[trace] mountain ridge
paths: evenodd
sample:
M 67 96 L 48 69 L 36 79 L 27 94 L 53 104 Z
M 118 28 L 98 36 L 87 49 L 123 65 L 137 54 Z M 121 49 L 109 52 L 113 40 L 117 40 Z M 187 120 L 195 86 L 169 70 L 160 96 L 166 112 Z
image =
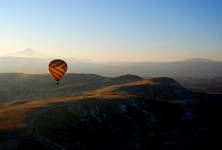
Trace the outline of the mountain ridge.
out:
M 85 94 L 77 96 L 69 96 L 57 98 L 39 99 L 28 100 L 18 101 L 5 102 L 1 103 L 0 108 L 0 114 L 1 125 L 0 123 L 1 128 L 0 131 L 4 131 L 6 127 L 7 128 L 9 129 L 5 131 L 11 130 L 14 128 L 23 128 L 23 123 L 26 112 L 30 111 L 30 112 L 49 107 L 53 107 L 59 105 L 63 105 L 64 103 L 68 103 L 76 101 L 87 100 L 97 100 L 102 99 L 107 100 L 105 99 L 113 100 L 118 99 L 116 100 L 136 98 L 137 97 L 154 100 L 171 101 L 175 100 L 180 101 L 180 100 L 184 100 L 179 97 L 175 97 L 178 99 L 170 99 L 172 95 L 166 96 L 168 95 L 164 95 L 160 96 L 162 91 L 156 91 L 159 96 L 157 97 L 153 94 L 152 90 L 154 90 L 151 88 L 157 88 L 155 87 L 151 87 L 154 86 L 161 87 L 161 82 L 154 82 L 159 78 L 157 78 L 152 81 L 152 79 L 150 80 L 142 80 L 119 84 L 110 86 L 96 90 L 92 92 L 86 92 Z M 168 78 L 160 78 L 161 81 L 166 80 L 171 80 Z M 7 122 L 3 122 L 4 118 L 10 120 Z M 171 88 L 170 92 L 174 92 L 173 88 L 172 90 Z M 177 82 L 173 80 L 172 78 L 172 81 Z M 187 91 L 183 91 L 181 92 L 185 92 Z M 7 114 L 9 115 L 4 115 Z M 9 118 L 12 117 L 11 119 Z
M 123 84 L 115 85 L 106 87 L 87 94 L 84 96 L 88 97 L 93 98 L 99 97 L 105 99 L 117 99 L 135 97 L 144 97 L 158 100 L 175 101 L 180 101 L 183 103 L 195 102 L 195 99 L 192 97 L 190 92 L 179 84 L 178 82 L 173 79 L 165 77 L 160 77 L 162 78 L 145 79 L 136 81 Z
M 69 67 L 68 72 L 71 73 L 88 73 L 99 74 L 105 76 L 118 76 L 129 73 L 132 74 L 137 74 L 144 77 L 157 77 L 161 76 L 176 77 L 204 77 L 202 78 L 209 77 L 218 77 L 222 76 L 222 62 L 216 61 L 188 61 L 166 62 L 158 62 L 128 63 L 124 63 L 124 66 L 120 63 L 104 63 L 84 61 L 78 60 L 71 58 L 63 58 L 67 63 Z M 0 64 L 2 67 L 0 73 L 11 73 L 18 72 L 32 74 L 39 74 L 48 72 L 48 63 L 54 58 L 35 58 L 11 57 L 0 57 Z
M 68 72 L 73 73 L 90 73 L 99 74 L 105 76 L 118 76 L 129 73 L 132 74 L 137 74 L 143 77 L 158 77 L 162 76 L 175 77 L 204 77 L 202 78 L 209 77 L 218 77 L 222 76 L 222 61 L 217 61 L 208 59 L 200 58 L 193 58 L 186 60 L 167 62 L 148 62 L 150 61 L 144 62 L 99 62 L 87 60 L 78 59 L 74 58 L 61 58 L 65 60 L 69 67 Z M 28 49 L 21 52 L 23 57 L 16 57 L 16 54 L 12 56 L 0 57 L 0 64 L 1 66 L 0 73 L 6 73 L 4 72 L 11 73 L 18 72 L 32 74 L 39 74 L 48 72 L 48 65 L 51 60 L 56 58 L 60 58 L 60 56 L 38 57 L 45 54 L 38 54 L 38 51 Z M 32 55 L 36 55 L 36 57 L 29 57 Z
M 186 59 L 185 62 L 218 62 L 216 60 L 205 58 L 188 58 L 190 59 Z
M 23 50 L 18 52 L 9 54 L 4 57 L 13 57 L 17 58 L 15 57 L 22 58 L 37 58 L 42 59 L 40 58 L 44 59 L 42 58 L 48 58 L 50 57 L 45 54 L 41 53 L 39 53 L 39 52 L 35 50 L 30 48 L 27 48 Z

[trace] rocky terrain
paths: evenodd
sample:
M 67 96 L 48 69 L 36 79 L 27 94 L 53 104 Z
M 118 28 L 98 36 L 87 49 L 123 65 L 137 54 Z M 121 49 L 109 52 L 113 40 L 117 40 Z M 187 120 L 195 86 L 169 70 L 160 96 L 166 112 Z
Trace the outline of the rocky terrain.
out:
M 156 78 L 148 80 L 141 79 L 139 80 L 126 82 L 99 88 L 93 91 L 89 91 L 77 96 L 44 99 L 2 102 L 0 106 L 0 141 L 1 149 L 45 149 L 78 150 L 88 150 L 92 149 L 103 150 L 111 150 L 115 149 L 120 150 L 129 150 L 133 149 L 137 150 L 154 149 L 186 149 L 211 148 L 220 144 L 218 138 L 222 133 L 220 128 L 221 100 L 222 96 L 213 94 L 201 93 L 194 93 L 182 87 L 179 83 L 172 79 L 168 78 Z M 128 75 L 127 78 L 133 77 Z

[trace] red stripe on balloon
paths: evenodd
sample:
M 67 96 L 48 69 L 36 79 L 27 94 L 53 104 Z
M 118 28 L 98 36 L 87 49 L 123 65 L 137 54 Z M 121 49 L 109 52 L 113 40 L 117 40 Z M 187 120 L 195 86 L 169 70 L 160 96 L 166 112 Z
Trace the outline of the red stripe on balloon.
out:
M 59 74 L 57 70 L 56 72 L 56 70 L 49 67 L 50 72 L 52 72 L 58 76 L 60 78 L 64 75 L 60 73 Z
M 65 73 L 65 71 L 59 67 L 55 67 L 57 68 L 55 69 L 64 75 Z
M 52 77 L 57 81 L 61 80 L 59 79 L 61 78 L 59 78 L 53 73 L 51 73 Z

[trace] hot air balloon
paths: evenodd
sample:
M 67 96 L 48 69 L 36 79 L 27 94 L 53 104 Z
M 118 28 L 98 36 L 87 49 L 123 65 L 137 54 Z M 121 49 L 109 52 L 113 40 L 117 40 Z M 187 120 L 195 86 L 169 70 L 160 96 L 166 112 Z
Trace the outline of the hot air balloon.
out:
M 49 71 L 52 77 L 57 81 L 57 86 L 59 83 L 59 82 L 65 74 L 67 70 L 68 67 L 66 62 L 62 60 L 58 59 L 54 59 L 56 60 L 53 60 L 50 62 L 48 68 L 49 66 Z

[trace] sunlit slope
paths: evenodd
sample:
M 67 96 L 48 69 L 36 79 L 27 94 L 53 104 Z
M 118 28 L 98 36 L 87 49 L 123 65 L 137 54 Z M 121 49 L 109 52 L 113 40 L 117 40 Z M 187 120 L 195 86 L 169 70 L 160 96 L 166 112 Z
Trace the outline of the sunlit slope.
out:
M 31 121 L 36 118 L 32 116 L 38 116 L 40 112 L 50 109 L 55 109 L 64 105 L 69 105 L 75 101 L 90 100 L 115 100 L 141 98 L 168 101 L 177 101 L 181 102 L 194 100 L 193 99 L 189 92 L 172 79 L 166 78 L 155 78 L 157 79 L 146 80 L 142 80 L 124 84 L 120 84 L 111 86 L 97 90 L 93 92 L 86 93 L 81 96 L 75 97 L 67 97 L 52 99 L 42 99 L 23 101 L 19 101 L 4 103 L 0 104 L 0 131 L 3 132 L 10 130 L 13 130 L 19 128 L 26 128 Z
M 27 123 L 30 123 L 34 118 L 37 114 L 45 109 L 52 107 L 54 107 L 57 105 L 61 105 L 65 102 L 69 101 L 73 101 L 79 98 L 77 97 L 62 97 L 64 98 L 50 99 L 42 99 L 27 101 L 17 101 L 5 103 L 2 103 L 0 106 L 0 133 L 2 133 L 15 130 L 17 129 L 29 127 Z
M 111 86 L 97 90 L 94 92 L 89 93 L 85 96 L 92 98 L 96 98 L 97 97 L 105 99 L 112 99 L 117 98 L 117 99 L 121 98 L 136 97 L 141 97 L 150 98 L 158 100 L 173 101 L 192 101 L 193 99 L 192 95 L 191 94 L 188 90 L 182 87 L 179 83 L 174 80 L 170 78 L 164 78 L 156 78 L 148 80 L 141 80 L 129 83 L 116 85 Z

